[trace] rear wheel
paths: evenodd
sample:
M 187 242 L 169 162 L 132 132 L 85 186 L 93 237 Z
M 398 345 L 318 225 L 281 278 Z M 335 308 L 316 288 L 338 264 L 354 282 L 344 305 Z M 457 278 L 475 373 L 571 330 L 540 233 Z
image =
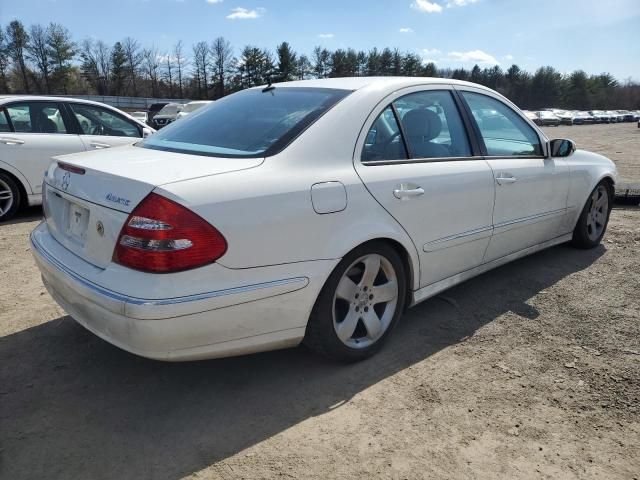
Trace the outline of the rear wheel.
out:
M 308 346 L 317 352 L 337 361 L 352 362 L 368 358 L 379 350 L 388 337 L 403 311 L 406 297 L 406 278 L 402 260 L 396 251 L 386 243 L 375 242 L 359 247 L 343 258 L 328 279 L 317 300 L 310 318 L 304 342 Z
M 613 194 L 612 189 L 607 182 L 600 182 L 592 192 L 584 207 L 573 233 L 572 244 L 577 247 L 586 249 L 593 248 L 599 244 L 606 231 L 612 206 Z
M 7 220 L 14 216 L 18 209 L 21 201 L 20 192 L 18 186 L 12 178 L 4 173 L 0 172 L 0 222 Z

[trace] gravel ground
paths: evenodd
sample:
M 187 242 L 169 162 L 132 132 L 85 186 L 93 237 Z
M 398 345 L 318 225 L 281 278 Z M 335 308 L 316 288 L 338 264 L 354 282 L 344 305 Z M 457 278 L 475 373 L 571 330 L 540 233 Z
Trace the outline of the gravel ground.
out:
M 28 248 L 28 233 L 37 224 L 40 210 L 33 209 L 0 228 L 0 479 L 71 479 L 366 478 L 450 478 L 638 479 L 640 467 L 640 208 L 616 207 L 603 246 L 586 252 L 561 245 L 507 265 L 456 287 L 408 311 L 385 349 L 371 360 L 350 367 L 331 364 L 301 348 L 237 358 L 185 364 L 166 364 L 142 359 L 116 349 L 83 329 L 54 304 L 42 285 Z M 624 125 L 566 128 L 585 149 L 589 128 L 618 133 Z M 632 158 L 616 159 L 633 171 Z
M 568 138 L 574 140 L 578 148 L 592 151 L 606 156 L 615 162 L 619 171 L 622 182 L 636 185 L 640 185 L 640 130 L 637 126 L 637 122 L 628 123 L 573 126 L 545 127 L 543 129 L 549 138 Z

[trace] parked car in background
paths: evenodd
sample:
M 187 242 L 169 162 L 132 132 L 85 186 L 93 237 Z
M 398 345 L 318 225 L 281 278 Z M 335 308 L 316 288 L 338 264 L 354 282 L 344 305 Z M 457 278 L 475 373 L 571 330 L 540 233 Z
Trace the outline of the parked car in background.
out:
M 542 126 L 559 126 L 561 122 L 560 118 L 552 112 L 548 111 L 539 111 L 534 113 L 538 116 L 538 122 L 535 124 Z
M 202 100 L 200 101 L 193 101 L 185 104 L 181 111 L 178 112 L 176 119 L 180 119 L 185 117 L 191 113 L 213 102 L 206 100 Z
M 627 110 L 618 110 L 618 112 L 622 117 L 622 121 L 625 122 L 633 122 L 635 119 L 635 115 L 634 113 Z
M 623 118 L 623 115 L 619 114 L 619 112 L 612 110 L 608 110 L 607 109 L 606 114 L 610 115 L 611 123 L 617 123 L 622 122 Z
M 183 105 L 176 103 L 168 103 L 153 117 L 152 121 L 153 127 L 159 130 L 177 119 L 178 114 L 182 109 Z
M 129 113 L 131 116 L 144 123 L 147 124 L 148 120 L 148 113 L 143 111 L 135 111 Z
M 593 116 L 595 123 L 610 123 L 611 121 L 610 115 L 606 114 L 604 111 L 600 110 L 592 110 L 588 112 Z
M 9 220 L 21 206 L 41 204 L 42 200 L 42 188 L 43 176 L 53 156 L 106 148 L 133 143 L 155 131 L 139 120 L 113 107 L 92 101 L 54 97 L 30 96 L 2 96 L 0 100 L 0 221 Z
M 573 125 L 573 120 L 575 116 L 574 112 L 563 110 L 558 109 L 554 109 L 553 108 L 552 113 L 558 117 L 560 121 L 560 124 L 565 125 L 569 125 L 569 126 Z
M 573 122 L 575 126 L 576 125 L 594 124 L 595 120 L 593 116 L 586 111 L 576 111 L 578 112 L 574 112 Z
M 536 112 L 525 110 L 523 110 L 523 114 L 530 120 L 534 123 L 539 126 L 541 125 L 539 117 Z
M 162 108 L 168 104 L 168 102 L 157 102 L 159 103 L 154 103 L 149 106 L 148 111 L 148 117 L 147 124 L 151 126 L 152 126 L 152 122 L 154 117 Z
M 483 86 L 449 79 L 397 77 L 371 78 L 362 77 L 298 81 L 247 89 L 228 96 L 132 146 L 113 151 L 66 156 L 52 163 L 45 178 L 45 221 L 31 233 L 31 248 L 50 295 L 79 323 L 116 346 L 145 357 L 174 361 L 229 356 L 305 344 L 330 358 L 353 363 L 375 354 L 389 337 L 407 306 L 412 306 L 482 272 L 550 246 L 571 241 L 579 249 L 599 246 L 608 222 L 617 175 L 614 163 L 602 156 L 577 149 L 571 140 L 549 140 L 511 101 Z

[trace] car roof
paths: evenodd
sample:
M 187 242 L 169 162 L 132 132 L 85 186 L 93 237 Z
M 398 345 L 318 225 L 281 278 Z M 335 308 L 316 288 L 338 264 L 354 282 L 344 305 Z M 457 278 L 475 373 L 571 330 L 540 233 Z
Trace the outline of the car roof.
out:
M 288 87 L 329 88 L 334 89 L 357 90 L 363 89 L 369 87 L 374 88 L 378 87 L 382 88 L 389 87 L 402 88 L 416 85 L 435 84 L 440 84 L 444 83 L 450 85 L 469 86 L 489 90 L 490 89 L 474 83 L 447 78 L 429 77 L 402 77 L 386 76 L 384 77 L 348 77 L 304 80 L 276 83 L 272 86 L 281 87 Z M 264 86 L 256 87 L 257 88 L 264 88 Z

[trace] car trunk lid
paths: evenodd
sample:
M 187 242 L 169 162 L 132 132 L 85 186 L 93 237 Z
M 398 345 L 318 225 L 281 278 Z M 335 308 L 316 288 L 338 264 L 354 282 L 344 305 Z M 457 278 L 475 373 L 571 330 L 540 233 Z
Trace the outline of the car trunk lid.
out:
M 256 167 L 262 163 L 262 158 L 236 158 L 232 159 L 164 152 L 136 147 L 120 147 L 109 150 L 62 156 L 55 159 L 45 174 L 45 186 L 43 190 L 44 212 L 50 233 L 65 247 L 83 259 L 103 269 L 110 263 L 118 236 L 131 211 L 157 186 L 205 176 L 216 175 Z

